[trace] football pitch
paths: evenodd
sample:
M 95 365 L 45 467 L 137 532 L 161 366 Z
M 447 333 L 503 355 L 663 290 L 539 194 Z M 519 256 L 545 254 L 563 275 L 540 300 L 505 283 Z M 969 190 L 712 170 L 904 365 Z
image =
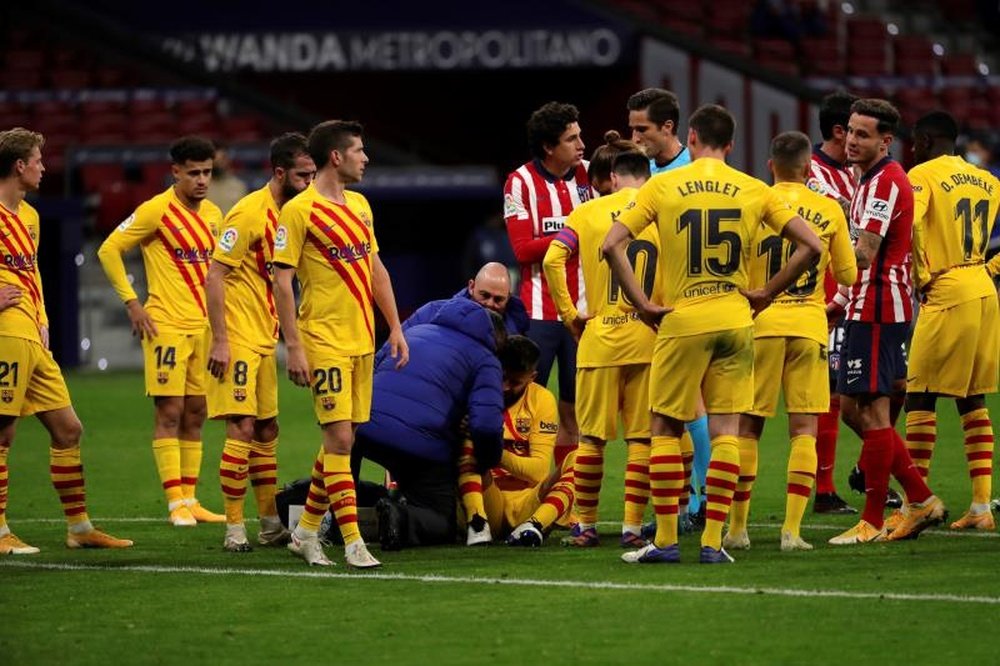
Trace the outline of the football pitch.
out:
M 833 548 L 824 542 L 857 518 L 806 515 L 803 537 L 817 547 L 813 552 L 780 553 L 778 535 L 783 513 L 787 444 L 785 420 L 770 421 L 761 444 L 760 468 L 751 511 L 751 550 L 734 553 L 735 566 L 699 566 L 697 535 L 681 537 L 682 565 L 630 566 L 618 561 L 624 451 L 620 443 L 609 444 L 601 509 L 603 544 L 596 549 L 574 550 L 559 546 L 559 532 L 541 549 L 440 547 L 379 554 L 384 566 L 373 574 L 347 570 L 338 546 L 327 550 L 337 567 L 312 570 L 283 549 L 256 548 L 251 554 L 222 551 L 223 525 L 176 528 L 169 526 L 150 449 L 152 411 L 139 374 L 69 374 L 70 388 L 86 430 L 83 452 L 91 517 L 100 528 L 136 542 L 124 551 L 68 551 L 58 500 L 48 481 L 47 439 L 36 419 L 22 421 L 11 457 L 9 520 L 17 536 L 42 549 L 40 555 L 0 558 L 0 664 L 171 664 L 328 663 L 369 664 L 644 663 L 823 664 L 996 662 L 996 646 L 990 638 L 1000 616 L 1000 582 L 994 573 L 1000 549 L 999 535 L 931 530 L 912 542 Z M 306 475 L 319 443 L 307 393 L 282 380 L 279 485 Z M 957 517 L 967 508 L 970 494 L 959 425 L 952 402 L 939 405 L 939 438 L 930 483 Z M 210 509 L 222 510 L 216 470 L 222 445 L 221 425 L 207 426 L 199 497 Z M 862 501 L 846 489 L 846 473 L 860 445 L 842 431 L 837 468 L 838 489 L 858 507 Z

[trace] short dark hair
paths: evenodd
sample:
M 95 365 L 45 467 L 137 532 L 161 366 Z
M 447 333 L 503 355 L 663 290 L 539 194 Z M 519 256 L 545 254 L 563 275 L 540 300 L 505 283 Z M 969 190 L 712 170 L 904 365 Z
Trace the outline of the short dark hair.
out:
M 176 140 L 170 145 L 169 152 L 170 158 L 173 164 L 181 165 L 188 161 L 200 162 L 213 159 L 216 151 L 216 147 L 214 143 L 208 139 L 198 136 L 185 136 Z
M 649 157 L 637 146 L 620 152 L 613 157 L 611 171 L 619 176 L 630 176 L 643 179 L 648 179 L 651 173 Z
M 786 178 L 790 178 L 800 175 L 804 168 L 811 161 L 811 145 L 808 136 L 798 131 L 786 131 L 774 137 L 770 147 L 770 156 L 773 168 L 777 175 Z
M 18 159 L 27 161 L 35 148 L 41 149 L 44 143 L 43 134 L 20 127 L 16 127 L 11 129 L 0 132 L 0 177 L 5 178 L 13 174 L 14 166 Z
M 627 102 L 627 110 L 632 111 L 646 110 L 648 119 L 660 127 L 667 121 L 673 121 L 675 135 L 678 127 L 680 113 L 678 97 L 672 92 L 661 88 L 647 88 L 632 95 Z
M 897 109 L 889 102 L 883 99 L 869 98 L 856 100 L 851 107 L 851 113 L 871 117 L 877 120 L 877 131 L 881 134 L 896 133 L 900 120 L 900 115 Z
M 321 169 L 330 162 L 330 154 L 333 150 L 344 151 L 351 143 L 351 138 L 363 136 L 363 126 L 356 121 L 328 120 L 318 124 L 311 129 L 308 138 L 308 152 L 315 163 L 317 169 Z
M 588 178 L 592 182 L 598 179 L 608 181 L 613 170 L 614 161 L 617 155 L 626 152 L 637 152 L 643 154 L 638 145 L 631 141 L 622 139 L 620 134 L 614 130 L 608 130 L 604 135 L 605 143 L 597 148 L 592 154 L 588 168 Z M 645 156 L 646 164 L 646 177 L 648 177 L 649 169 L 649 158 Z
M 698 108 L 691 116 L 688 122 L 690 129 L 694 130 L 700 142 L 708 147 L 720 149 L 732 143 L 735 131 L 736 121 L 730 112 L 720 105 L 714 104 L 705 104 Z
M 914 135 L 923 134 L 932 139 L 943 139 L 953 142 L 957 141 L 959 130 L 958 125 L 954 118 L 948 113 L 944 111 L 936 110 L 928 113 L 918 119 L 914 127 Z
M 499 355 L 499 360 L 504 371 L 517 373 L 534 371 L 540 358 L 540 350 L 537 344 L 527 337 L 520 335 L 512 335 L 507 338 L 505 346 Z
M 822 138 L 826 140 L 832 139 L 834 127 L 838 125 L 846 130 L 851 112 L 851 107 L 858 97 L 843 91 L 838 91 L 825 96 L 820 103 L 819 112 L 819 121 Z
M 278 168 L 289 169 L 294 167 L 295 160 L 299 155 L 308 154 L 307 138 L 302 134 L 297 132 L 287 132 L 273 139 L 270 145 L 270 161 L 272 169 Z
M 540 158 L 545 158 L 545 147 L 557 145 L 560 138 L 570 124 L 578 122 L 579 114 L 577 107 L 571 104 L 556 102 L 547 103 L 533 112 L 528 121 L 526 126 L 529 148 L 533 156 Z
M 495 345 L 498 353 L 505 349 L 508 342 L 508 335 L 505 322 L 503 316 L 493 310 L 484 307 L 483 309 L 489 317 L 493 330 Z

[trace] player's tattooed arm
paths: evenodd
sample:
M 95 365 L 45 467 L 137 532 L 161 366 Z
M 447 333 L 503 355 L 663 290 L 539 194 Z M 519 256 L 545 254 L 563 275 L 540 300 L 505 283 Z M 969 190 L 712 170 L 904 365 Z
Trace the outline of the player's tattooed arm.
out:
M 861 230 L 855 245 L 855 253 L 858 269 L 864 270 L 868 268 L 872 265 L 881 245 L 883 238 L 877 234 L 865 230 Z

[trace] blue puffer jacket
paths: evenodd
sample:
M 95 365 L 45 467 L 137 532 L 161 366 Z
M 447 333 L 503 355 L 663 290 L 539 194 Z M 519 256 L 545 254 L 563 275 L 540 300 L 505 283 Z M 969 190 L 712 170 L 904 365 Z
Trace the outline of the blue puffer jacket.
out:
M 527 331 L 530 321 L 523 303 L 517 296 L 512 295 L 508 300 L 503 316 L 508 335 L 524 335 Z M 444 304 L 452 300 L 461 298 L 472 301 L 471 295 L 468 288 L 463 288 L 451 299 L 445 299 L 430 301 L 416 310 L 403 322 L 402 327 L 405 332 L 412 326 L 429 322 Z
M 394 361 L 383 348 L 376 357 L 371 420 L 360 427 L 360 433 L 384 445 L 427 460 L 447 463 L 456 459 L 459 443 L 458 426 L 464 415 L 469 415 L 469 429 L 479 465 L 484 468 L 494 466 L 499 462 L 502 450 L 503 416 L 502 378 L 501 367 L 496 356 L 492 324 L 484 308 L 470 299 L 455 298 L 443 302 L 429 322 L 409 327 L 405 334 L 410 350 L 410 361 L 403 369 L 396 370 Z

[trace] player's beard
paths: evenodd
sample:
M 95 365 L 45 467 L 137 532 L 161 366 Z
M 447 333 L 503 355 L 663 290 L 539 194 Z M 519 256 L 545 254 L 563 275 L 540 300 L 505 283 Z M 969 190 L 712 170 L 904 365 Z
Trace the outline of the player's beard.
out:
M 293 198 L 302 191 L 297 189 L 291 184 L 290 180 L 286 177 L 281 184 L 281 190 L 284 200 L 287 201 Z
M 516 394 L 512 392 L 505 391 L 503 394 L 503 398 L 505 410 L 513 405 L 523 396 L 524 392 L 518 393 Z

